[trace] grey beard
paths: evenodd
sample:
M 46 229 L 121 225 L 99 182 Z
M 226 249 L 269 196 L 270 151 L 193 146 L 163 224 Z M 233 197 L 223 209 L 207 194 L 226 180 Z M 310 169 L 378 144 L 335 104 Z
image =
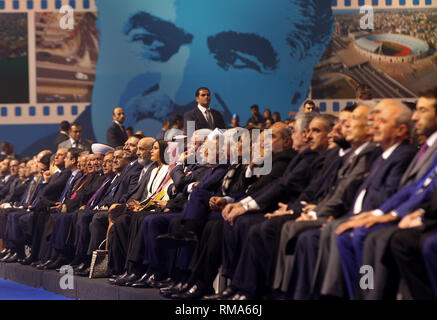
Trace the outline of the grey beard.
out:
M 150 159 L 138 158 L 138 163 L 143 166 L 145 166 L 149 164 L 150 163 Z

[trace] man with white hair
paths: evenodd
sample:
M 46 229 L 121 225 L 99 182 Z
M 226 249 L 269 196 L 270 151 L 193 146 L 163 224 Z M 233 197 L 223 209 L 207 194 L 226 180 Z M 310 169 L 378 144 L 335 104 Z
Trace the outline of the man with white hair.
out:
M 388 270 L 386 265 L 381 262 L 389 242 L 395 232 L 400 233 L 395 223 L 401 220 L 402 224 L 416 214 L 414 211 L 426 202 L 430 200 L 437 186 L 437 178 L 436 174 L 437 162 L 436 152 L 437 148 L 437 106 L 436 102 L 437 88 L 435 87 L 421 93 L 415 110 L 412 116 L 412 120 L 415 124 L 416 133 L 427 137 L 425 142 L 401 177 L 399 191 L 388 199 L 376 209 L 362 212 L 357 218 L 338 227 L 336 231 L 340 235 L 337 240 L 350 298 L 363 297 L 367 299 L 373 299 L 385 297 L 393 298 L 396 292 L 396 284 L 388 279 L 394 274 Z M 357 266 L 363 264 L 369 265 L 379 271 L 375 273 L 375 290 L 357 290 L 359 276 Z M 355 236 L 354 243 L 356 249 L 349 251 L 351 236 Z M 355 252 L 355 257 L 349 256 L 347 252 Z
M 112 268 L 114 273 L 119 273 L 119 270 L 125 270 L 126 272 L 111 282 L 117 285 L 132 284 L 146 272 L 142 263 L 143 239 L 142 224 L 144 219 L 152 213 L 147 210 L 142 210 L 133 215 L 122 215 L 115 220 L 110 237 L 111 246 L 110 257 L 112 260 Z M 204 141 L 206 135 L 209 135 L 212 131 L 208 129 L 201 129 L 194 132 L 187 151 L 180 154 L 175 166 L 170 173 L 173 182 L 166 191 L 171 199 L 167 200 L 157 201 L 155 204 L 159 209 L 165 212 L 178 212 L 182 211 L 188 199 L 189 194 L 188 189 L 192 189 L 193 184 L 199 181 L 205 173 L 208 168 L 205 164 L 197 162 L 188 164 L 188 159 L 195 160 L 194 155 Z M 176 136 L 176 142 L 172 142 L 175 149 L 183 148 L 183 144 L 178 142 L 184 141 L 185 136 Z M 128 211 L 136 211 L 135 206 L 128 203 L 127 206 Z M 137 198 L 139 202 L 144 199 Z M 165 215 L 165 217 L 170 217 L 170 215 Z
M 143 287 L 151 274 L 147 272 L 144 274 L 144 267 L 136 263 L 135 266 L 131 264 L 125 268 L 126 272 L 115 279 L 112 279 L 110 282 L 116 285 L 131 285 L 135 287 Z M 168 213 L 165 215 L 149 215 L 143 220 L 143 237 L 147 239 L 147 234 L 148 228 L 145 228 L 144 226 L 150 223 L 154 230 L 155 222 L 159 230 L 163 228 L 167 230 L 170 220 L 176 216 L 180 216 L 183 214 L 178 212 L 179 213 Z M 220 181 L 226 172 L 227 168 L 227 165 L 214 165 L 219 162 L 215 160 L 215 164 L 203 164 L 208 169 L 202 173 L 203 179 L 208 175 L 210 178 L 210 182 L 213 186 Z M 194 144 L 191 144 L 194 149 L 190 150 L 190 154 L 182 155 L 181 160 L 186 161 L 189 163 L 198 160 L 198 158 L 191 156 L 199 153 L 202 148 L 194 140 Z M 183 189 L 183 193 L 190 194 L 190 198 L 197 191 L 198 187 L 199 181 L 190 181 L 189 177 L 185 182 Z M 208 137 L 203 144 L 208 144 L 210 137 L 223 134 L 221 133 L 209 131 Z M 161 278 L 165 276 L 164 270 L 163 271 L 160 276 L 154 276 L 154 280 L 162 280 Z M 147 241 L 146 246 L 155 241 L 154 237 L 151 237 L 150 241 Z M 167 262 L 161 262 L 159 269 L 165 269 L 162 267 Z M 180 188 L 180 177 L 175 178 Z M 166 210 L 166 204 L 162 203 L 162 208 L 162 209 Z M 156 231 L 159 235 L 167 231 Z M 186 172 L 188 175 L 192 175 L 193 173 Z M 156 217 L 157 221 L 152 222 Z M 144 277 L 147 273 L 148 277 Z M 214 139 L 214 144 L 217 139 Z M 209 175 L 210 174 L 212 170 L 213 174 Z M 181 166 L 177 169 L 180 170 Z M 175 166 L 177 167 L 182 164 Z M 205 134 L 206 132 L 201 132 Z
M 224 161 L 230 154 L 228 149 L 222 150 L 222 144 L 230 133 L 215 128 L 210 134 L 202 146 L 196 151 L 197 156 L 203 153 L 203 161 L 207 168 L 201 180 L 189 185 L 186 191 L 191 191 L 189 199 L 181 213 L 169 213 L 165 215 L 150 215 L 143 221 L 143 233 L 149 256 L 144 258 L 147 263 L 147 270 L 142 277 L 132 284 L 133 287 L 141 287 L 160 286 L 159 282 L 167 276 L 166 272 L 162 270 L 162 266 L 167 264 L 166 256 L 167 249 L 175 246 L 195 245 L 198 237 L 204 225 L 208 219 L 213 219 L 219 216 L 219 212 L 214 211 L 209 204 L 210 198 L 215 195 L 227 195 L 242 187 L 245 180 L 241 178 L 244 172 L 241 162 L 235 166 L 230 166 Z M 182 249 L 176 266 L 186 278 L 187 262 L 193 253 L 190 249 Z M 182 216 L 182 225 L 170 230 L 175 232 L 167 233 L 169 224 L 179 220 Z M 229 180 L 225 179 L 229 175 Z
M 372 121 L 366 123 L 370 124 L 374 143 L 378 143 L 382 150 L 382 154 L 374 161 L 369 173 L 362 182 L 358 189 L 354 187 L 357 183 L 350 184 L 349 188 L 353 196 L 352 201 L 345 201 L 344 209 L 336 215 L 336 219 L 330 219 L 321 232 L 317 226 L 308 226 L 307 231 L 293 235 L 290 226 L 284 227 L 282 231 L 282 238 L 283 249 L 279 254 L 283 257 L 294 253 L 294 263 L 287 263 L 289 267 L 283 269 L 284 279 L 292 278 L 287 284 L 285 280 L 283 284 L 287 289 L 283 289 L 294 299 L 308 299 L 311 292 L 311 277 L 315 270 L 317 260 L 317 277 L 314 281 L 314 291 L 320 291 L 319 287 L 335 287 L 335 292 L 340 292 L 343 286 L 342 271 L 337 248 L 335 230 L 337 226 L 346 221 L 352 216 L 370 208 L 376 207 L 396 192 L 402 174 L 408 166 L 415 153 L 415 147 L 409 143 L 409 134 L 411 126 L 411 110 L 399 101 L 386 99 L 380 102 L 372 111 Z M 319 296 L 319 292 L 314 292 L 315 296 Z M 289 278 L 285 273 L 289 270 Z M 277 266 L 277 273 L 281 271 Z M 331 291 L 331 295 L 338 296 Z
M 260 135 L 258 141 L 252 143 L 252 150 L 254 150 L 254 144 L 258 142 L 260 150 L 258 158 L 253 159 L 245 172 L 245 178 L 250 179 L 250 186 L 242 191 L 237 195 L 223 197 L 215 196 L 210 199 L 210 206 L 214 206 L 216 210 L 220 210 L 228 203 L 237 201 L 242 198 L 249 196 L 262 189 L 268 184 L 282 176 L 289 163 L 296 155 L 296 151 L 292 150 L 291 132 L 286 124 L 281 122 L 277 122 L 270 128 L 271 132 L 264 130 Z M 212 285 L 221 263 L 221 257 L 223 237 L 223 228 L 224 220 L 222 218 L 208 221 L 203 231 L 196 253 L 195 257 L 190 267 L 192 274 L 184 286 L 187 289 L 183 292 L 178 292 L 177 287 L 160 291 L 164 296 L 168 296 L 173 299 L 182 299 L 187 300 L 198 299 L 212 291 Z M 268 174 L 256 175 L 254 169 L 262 164 L 267 158 L 271 158 L 271 169 Z M 271 135 L 271 144 L 269 141 Z

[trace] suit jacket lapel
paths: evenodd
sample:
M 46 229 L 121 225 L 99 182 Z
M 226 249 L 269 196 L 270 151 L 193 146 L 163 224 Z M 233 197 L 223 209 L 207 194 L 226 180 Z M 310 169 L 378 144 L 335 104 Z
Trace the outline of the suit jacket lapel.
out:
M 200 127 L 205 127 L 209 128 L 209 125 L 204 116 L 197 106 L 196 107 L 195 111 L 196 125 L 196 129 L 198 129 Z
M 432 160 L 433 156 L 434 156 L 437 149 L 437 143 L 436 143 L 429 148 L 419 161 L 417 161 L 418 155 L 419 157 L 419 151 L 413 159 L 401 180 L 400 186 L 401 185 L 402 186 L 406 184 L 410 179 L 411 177 L 415 175 L 425 166 L 429 166 L 429 164 Z

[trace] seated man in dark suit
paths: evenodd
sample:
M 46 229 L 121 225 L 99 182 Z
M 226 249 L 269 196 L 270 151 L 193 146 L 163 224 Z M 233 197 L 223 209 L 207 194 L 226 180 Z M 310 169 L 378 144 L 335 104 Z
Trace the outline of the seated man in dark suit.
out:
M 64 203 L 60 206 L 59 211 L 55 211 L 51 216 L 52 221 L 46 225 L 44 236 L 50 239 L 48 246 L 53 250 L 49 260 L 53 261 L 45 265 L 42 269 L 56 269 L 71 261 L 74 250 L 75 225 L 78 218 L 78 209 L 86 205 L 91 199 L 93 195 L 100 187 L 104 180 L 108 179 L 107 175 L 109 172 L 102 171 L 102 166 L 104 153 L 112 151 L 112 147 L 95 143 L 92 147 L 93 153 L 88 156 L 88 160 L 86 177 L 81 188 L 76 190 L 73 194 L 66 199 Z
M 213 130 L 214 128 L 225 129 L 226 127 L 225 122 L 220 112 L 216 110 L 210 108 L 211 97 L 211 93 L 209 89 L 205 87 L 201 87 L 196 90 L 196 102 L 198 103 L 197 107 L 193 110 L 189 111 L 184 114 L 184 130 L 187 134 L 191 135 L 195 131 L 199 129 L 206 128 Z M 194 121 L 194 126 L 190 132 L 188 132 L 188 121 Z
M 127 139 L 123 148 L 123 154 L 122 159 L 120 159 L 117 148 L 114 154 L 114 160 L 113 167 L 117 173 L 114 184 L 109 190 L 108 188 L 109 195 L 104 197 L 104 199 L 99 203 L 99 207 L 97 210 L 93 210 L 92 220 L 89 225 L 90 235 L 89 245 L 87 251 L 87 256 L 91 256 L 93 251 L 97 249 L 100 243 L 105 239 L 108 226 L 108 209 L 112 204 L 117 203 L 124 204 L 133 193 L 138 184 L 141 173 L 144 167 L 138 162 L 137 153 L 137 145 L 140 140 L 139 136 L 135 135 Z M 120 172 L 117 170 L 122 169 Z
M 30 160 L 26 163 L 21 163 L 18 172 L 18 177 L 11 186 L 9 193 L 0 201 L 0 249 L 4 250 L 3 242 L 3 238 L 5 234 L 5 230 L 6 226 L 7 216 L 10 211 L 12 207 L 19 203 L 23 196 L 28 186 L 30 181 L 33 177 L 32 169 L 34 161 Z M 4 255 L 5 251 L 0 251 L 0 260 Z
M 331 118 L 317 119 L 315 113 L 302 113 L 297 116 L 292 136 L 293 147 L 298 153 L 289 164 L 282 177 L 274 181 L 264 188 L 234 204 L 228 204 L 221 213 L 227 223 L 224 224 L 223 265 L 222 275 L 233 279 L 232 288 L 225 290 L 220 298 L 235 295 L 238 287 L 234 285 L 237 279 L 241 279 L 239 266 L 243 256 L 252 245 L 249 240 L 250 231 L 256 227 L 262 226 L 270 230 L 269 235 L 278 234 L 282 223 L 294 217 L 289 214 L 269 220 L 264 214 L 273 211 L 279 207 L 281 211 L 287 211 L 287 205 L 277 202 L 287 202 L 297 199 L 301 193 L 309 184 L 313 176 L 318 174 L 322 164 L 315 165 L 317 157 L 328 148 L 328 133 L 331 129 L 333 124 Z M 308 135 L 310 131 L 317 131 L 324 137 L 315 143 L 310 145 Z M 259 257 L 263 257 L 262 265 L 268 265 L 273 257 L 271 252 L 264 250 Z M 250 280 L 257 270 L 252 270 Z M 270 243 L 264 247 L 270 248 Z M 251 285 L 256 285 L 254 280 Z M 274 238 L 269 240 L 274 242 Z
M 430 200 L 437 185 L 436 171 L 437 161 L 436 153 L 437 147 L 437 87 L 421 92 L 415 111 L 412 116 L 417 134 L 427 136 L 426 141 L 403 175 L 400 184 L 402 188 L 375 210 L 363 212 L 353 220 L 343 223 L 336 231 L 339 235 L 337 243 L 350 297 L 355 299 L 358 294 L 368 296 L 377 293 L 383 295 L 390 291 L 390 296 L 394 297 L 396 289 L 394 281 L 389 281 L 388 277 L 391 273 L 381 262 L 380 254 L 383 254 L 391 236 L 397 229 L 396 222 L 419 207 L 422 203 Z M 357 290 L 359 277 L 359 266 L 364 264 L 369 265 L 378 270 L 375 274 L 375 289 L 370 292 L 363 290 Z M 354 250 L 348 250 L 352 241 L 354 242 Z M 346 252 L 354 253 L 353 257 Z M 373 245 L 377 243 L 378 249 Z M 405 181 L 411 181 L 408 185 Z
M 220 217 L 219 219 L 208 221 L 203 231 L 194 258 L 191 263 L 192 273 L 186 284 L 181 285 L 177 283 L 172 287 L 162 289 L 161 293 L 174 299 L 197 299 L 211 292 L 212 285 L 221 263 L 222 240 L 223 234 L 223 226 L 224 220 Z M 277 122 L 272 127 L 272 147 L 264 143 L 264 138 L 266 131 L 261 133 L 259 142 L 260 150 L 260 158 L 269 157 L 268 153 L 271 149 L 272 155 L 272 167 L 269 174 L 259 175 L 254 175 L 254 168 L 259 161 L 252 159 L 251 165 L 244 171 L 244 177 L 250 179 L 249 186 L 240 192 L 239 198 L 233 199 L 229 199 L 229 197 L 214 197 L 210 199 L 210 204 L 215 210 L 219 210 L 225 206 L 228 201 L 236 201 L 247 196 L 249 196 L 260 190 L 273 181 L 281 177 L 291 160 L 296 156 L 296 152 L 292 148 L 291 132 L 286 124 Z
M 56 201 L 60 196 L 71 173 L 71 169 L 65 169 L 65 158 L 67 154 L 67 149 L 59 148 L 55 156 L 55 160 L 54 164 L 56 169 L 53 173 L 46 169 L 43 171 L 42 178 L 37 187 L 39 190 L 33 197 L 31 205 L 32 210 L 43 203 L 50 201 Z M 11 257 L 7 262 L 15 262 L 19 259 L 24 259 L 24 240 L 22 236 L 21 228 L 17 228 L 18 223 L 12 223 L 13 218 L 17 219 L 19 215 L 19 211 L 16 215 L 9 215 L 6 229 L 6 233 L 13 232 L 13 235 L 9 238 L 15 242 L 15 257 Z M 32 225 L 32 250 L 38 253 L 40 244 L 42 230 L 44 225 L 45 219 L 33 211 L 24 211 L 27 217 L 33 216 L 28 220 L 30 225 Z M 41 158 L 41 165 L 42 171 L 46 165 L 42 160 L 50 156 L 46 155 Z
M 113 121 L 111 125 L 107 130 L 106 134 L 107 140 L 108 145 L 113 146 L 111 147 L 123 146 L 128 137 L 126 133 L 125 129 L 123 125 L 125 117 L 124 110 L 120 107 L 114 108 L 112 113 Z
M 112 256 L 116 256 L 119 263 L 123 262 L 123 266 L 116 267 L 115 269 L 126 269 L 128 274 L 144 274 L 144 267 L 142 263 L 143 242 L 142 239 L 142 223 L 146 216 L 152 213 L 148 208 L 131 215 L 124 215 L 115 219 L 110 236 L 113 238 L 111 252 L 118 252 Z M 159 208 L 154 211 L 173 212 L 177 212 L 182 211 L 188 198 L 187 186 L 200 180 L 207 169 L 206 165 L 198 164 L 199 163 L 189 164 L 187 160 L 195 153 L 211 130 L 207 129 L 201 129 L 195 132 L 189 145 L 188 150 L 183 153 L 170 173 L 173 183 L 167 190 L 170 200 L 159 201 Z M 143 172 L 146 172 L 149 167 L 153 169 L 156 165 L 150 159 L 150 150 L 154 141 L 152 138 L 144 138 L 139 142 L 138 149 L 138 158 L 144 166 Z M 131 200 L 136 200 L 140 203 L 144 194 L 139 185 L 139 194 L 131 196 Z M 127 207 L 129 212 L 133 212 L 133 202 L 128 201 Z M 123 250 L 118 250 L 119 244 L 124 244 L 127 249 Z M 138 184 L 144 188 L 148 182 L 145 181 Z M 142 141 L 151 145 L 144 144 L 144 147 L 139 147 Z M 149 179 L 145 173 L 143 179 Z M 123 283 L 125 282 L 125 278 L 123 278 Z
M 136 260 L 130 257 L 127 264 L 127 272 L 116 280 L 113 284 L 122 285 L 129 283 L 135 287 L 141 286 L 145 285 L 145 281 L 152 276 L 156 280 L 161 279 L 166 272 L 162 269 L 166 262 L 159 261 L 151 267 L 151 263 L 146 263 L 148 272 L 144 273 L 144 266 L 140 267 L 143 257 L 137 256 Z M 208 181 L 214 186 L 220 183 L 227 169 L 227 165 L 213 166 L 213 168 L 204 164 L 203 166 L 192 166 L 191 172 L 188 179 L 181 179 L 177 171 L 174 176 L 179 189 L 185 194 L 191 193 L 190 188 L 193 184 L 199 184 L 199 179 L 206 176 L 211 176 Z M 156 230 L 161 230 L 161 232 L 156 231 L 155 235 L 165 233 L 170 222 L 170 220 L 176 216 L 182 216 L 182 213 L 167 213 L 163 215 L 157 214 L 150 214 L 150 211 L 144 211 L 141 229 L 138 229 L 141 233 L 136 245 L 143 248 L 140 253 L 147 256 L 142 252 L 153 252 L 157 245 L 154 245 L 152 250 L 147 248 L 155 243 L 155 237 L 151 235 L 151 241 L 143 241 L 143 234 L 148 235 L 148 227 L 144 231 L 145 225 L 153 225 Z M 172 209 L 171 200 L 164 204 L 162 209 Z M 218 160 L 210 152 L 209 157 L 215 160 L 213 163 L 217 164 Z M 211 141 L 211 136 L 207 139 L 206 144 L 215 144 L 215 141 Z M 176 206 L 176 212 L 181 210 Z M 120 221 L 115 222 L 116 227 Z M 196 186 L 194 190 L 199 190 Z M 152 267 L 155 272 L 151 272 Z M 157 264 L 157 270 L 154 269 Z M 162 253 L 164 250 L 159 249 Z M 147 260 L 145 256 L 143 260 Z M 131 268 L 136 264 L 135 268 Z M 160 274 L 158 278 L 158 270 Z M 138 279 L 138 283 L 134 284 Z M 199 201 L 193 201 L 197 203 Z
M 0 202 L 0 206 L 7 203 L 14 204 L 20 200 L 23 194 L 26 189 L 29 180 L 31 169 L 31 165 L 33 160 L 29 160 L 28 162 L 24 162 L 20 163 L 18 168 L 17 175 L 17 179 L 12 183 L 8 193 Z M 11 170 L 12 172 L 12 165 Z
M 409 143 L 409 139 L 411 111 L 408 107 L 395 101 L 385 100 L 375 107 L 379 110 L 373 122 L 373 141 L 380 144 L 383 153 L 374 163 L 370 172 L 363 184 L 355 192 L 354 201 L 349 205 L 345 205 L 345 210 L 349 212 L 348 216 L 377 207 L 395 192 L 403 173 L 408 166 L 415 153 L 415 147 Z M 283 271 L 292 270 L 288 293 L 295 299 L 308 299 L 312 283 L 312 275 L 316 263 L 311 263 L 310 266 L 304 265 L 309 261 L 317 261 L 318 246 L 311 249 L 311 245 L 307 245 L 313 235 L 316 242 L 321 234 L 319 228 L 313 228 L 310 232 L 305 231 L 299 235 L 289 234 L 290 230 L 283 229 L 282 251 L 279 256 L 295 253 L 294 263 L 288 265 Z M 348 217 L 336 221 L 347 221 Z M 337 272 L 341 275 L 341 269 Z M 333 255 L 334 250 L 330 249 Z
M 19 164 L 18 160 L 11 160 L 7 158 L 0 162 L 0 172 L 3 178 L 2 184 L 0 186 L 0 202 L 9 192 L 9 190 L 14 181 L 17 177 L 18 165 Z
M 110 152 L 105 155 L 102 166 L 104 174 L 107 178 L 103 181 L 98 191 L 96 191 L 86 204 L 81 207 L 75 212 L 76 218 L 74 229 L 74 259 L 70 264 L 74 269 L 75 274 L 86 276 L 88 275 L 91 261 L 91 256 L 87 252 L 90 242 L 90 224 L 93 218 L 96 213 L 107 213 L 104 209 L 112 203 L 116 187 L 120 181 L 120 177 L 121 173 L 127 165 L 127 161 L 122 160 L 123 151 L 120 147 L 116 147 L 113 153 Z M 102 234 L 106 233 L 103 225 L 102 227 Z M 100 245 L 97 242 L 96 246 Z M 100 238 L 96 240 L 101 241 Z M 104 214 L 106 218 L 108 217 Z
M 396 264 L 392 267 L 399 269 L 400 274 L 405 281 L 413 298 L 419 300 L 437 299 L 437 261 L 436 257 L 437 221 L 437 191 L 435 191 L 431 200 L 423 205 L 412 213 L 403 218 L 398 225 L 399 229 L 394 233 L 389 242 L 390 248 L 390 252 L 393 257 Z

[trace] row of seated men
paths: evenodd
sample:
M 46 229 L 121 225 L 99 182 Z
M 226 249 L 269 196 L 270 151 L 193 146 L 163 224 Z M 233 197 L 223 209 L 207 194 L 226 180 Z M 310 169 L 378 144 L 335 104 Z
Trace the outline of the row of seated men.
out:
M 435 299 L 437 295 L 437 193 L 437 87 L 421 93 L 414 112 L 397 100 L 382 100 L 373 108 L 361 104 L 347 107 L 336 117 L 311 113 L 298 114 L 291 128 L 279 122 L 261 133 L 259 157 L 246 164 L 243 160 L 248 137 L 243 134 L 231 147 L 217 148 L 222 140 L 233 139 L 238 132 L 204 131 L 193 136 L 193 143 L 174 165 L 168 165 L 167 142 L 150 138 L 130 137 L 122 149 L 109 150 L 101 146 L 95 147 L 93 154 L 80 154 L 74 149 L 58 149 L 50 171 L 50 156 L 46 150 L 28 163 L 16 180 L 27 186 L 12 201 L 18 182 L 13 188 L 10 179 L 2 179 L 0 195 L 5 194 L 0 215 L 0 236 L 3 240 L 2 262 L 18 262 L 32 265 L 39 269 L 56 269 L 69 263 L 78 275 L 88 276 L 92 253 L 108 238 L 110 283 L 122 286 L 159 288 L 162 295 L 174 299 L 228 299 L 239 300 L 281 296 L 292 299 L 316 299 L 327 297 L 358 299 L 394 299 L 398 291 L 400 279 L 404 280 L 414 299 Z M 215 295 L 212 284 L 219 270 L 229 281 L 229 287 Z M 363 266 L 371 267 L 374 276 L 371 284 L 363 285 L 360 272 Z M 16 174 L 10 163 L 2 163 L 0 174 L 6 178 Z M 271 170 L 266 174 L 255 173 L 271 154 Z M 202 161 L 192 164 L 187 160 L 200 151 Z M 237 161 L 230 163 L 232 153 L 238 154 Z M 25 255 L 25 244 L 31 248 L 30 254 Z

